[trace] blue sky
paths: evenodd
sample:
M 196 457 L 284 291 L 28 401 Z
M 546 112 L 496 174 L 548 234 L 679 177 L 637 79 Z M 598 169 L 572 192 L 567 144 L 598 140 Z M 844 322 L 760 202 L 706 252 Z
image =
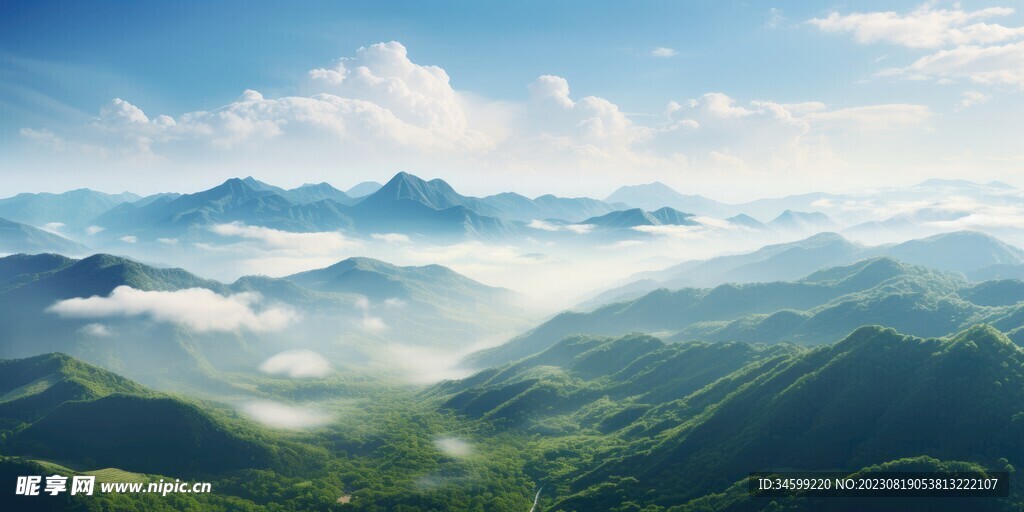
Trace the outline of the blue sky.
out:
M 384 180 L 400 167 L 420 175 L 445 177 L 460 189 L 482 194 L 513 188 L 527 193 L 606 194 L 618 185 L 661 180 L 683 191 L 738 198 L 737 179 L 769 194 L 908 183 L 932 176 L 1013 180 L 1024 164 L 1020 148 L 1024 57 L 1024 16 L 1009 2 L 681 2 L 301 2 L 0 2 L 0 194 L 89 186 L 144 191 L 199 189 L 239 173 L 286 185 L 325 180 L 344 188 L 363 179 Z M 366 64 L 374 85 L 312 77 L 311 70 L 334 68 L 341 57 L 353 59 L 347 69 Z M 443 69 L 450 91 L 414 76 L 429 65 Z M 265 103 L 285 98 L 312 98 L 320 93 L 342 99 L 316 105 Z M 401 98 L 372 89 L 389 80 L 402 82 L 412 96 Z M 379 54 L 358 54 L 360 48 L 391 41 L 401 44 Z M 122 99 L 117 122 L 101 113 L 116 98 Z M 926 60 L 953 51 L 956 66 Z M 387 121 L 363 117 L 365 101 Z M 559 81 L 536 81 L 543 76 L 559 77 L 569 88 L 567 103 Z M 391 59 L 407 67 L 391 77 Z M 246 89 L 261 93 L 241 100 Z

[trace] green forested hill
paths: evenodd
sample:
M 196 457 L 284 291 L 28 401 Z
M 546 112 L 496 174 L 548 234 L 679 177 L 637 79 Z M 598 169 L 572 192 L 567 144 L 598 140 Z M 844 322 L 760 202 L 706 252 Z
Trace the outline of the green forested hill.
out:
M 628 443 L 608 450 L 599 466 L 578 471 L 571 487 L 577 494 L 559 504 L 564 510 L 587 510 L 582 504 L 603 500 L 608 506 L 625 496 L 667 506 L 691 500 L 705 494 L 723 491 L 750 471 L 788 468 L 851 470 L 896 459 L 925 455 L 945 460 L 968 460 L 990 467 L 1000 464 L 1020 465 L 1024 459 L 1024 424 L 1020 421 L 1024 396 L 1024 352 L 993 328 L 979 325 L 950 338 L 924 339 L 901 335 L 890 329 L 866 326 L 834 345 L 791 356 L 770 368 L 753 364 L 685 398 L 661 404 L 618 432 Z M 618 476 L 636 478 L 627 491 L 606 486 Z
M 272 457 L 271 449 L 239 425 L 232 427 L 194 404 L 169 396 L 161 395 L 123 377 L 63 354 L 49 354 L 20 360 L 0 360 L 0 424 L 15 429 L 5 443 L 4 452 L 119 468 L 150 473 L 191 474 L 199 472 L 218 472 L 233 468 L 266 465 Z
M 710 289 L 686 288 L 673 291 L 661 289 L 634 300 L 607 305 L 590 312 L 565 312 L 501 346 L 471 355 L 466 363 L 478 366 L 499 365 L 535 353 L 572 334 L 618 335 L 638 331 L 664 336 L 671 341 L 741 341 L 762 343 L 793 342 L 820 344 L 840 340 L 859 326 L 873 324 L 891 326 L 909 334 L 924 336 L 940 336 L 953 333 L 980 322 L 992 323 L 1017 340 L 1024 315 L 1016 298 L 1020 293 L 1016 282 L 971 285 L 960 276 L 900 262 L 890 258 L 876 258 L 818 271 L 798 281 L 723 285 Z
M 93 464 L 102 467 L 115 467 L 131 471 L 180 475 L 212 474 L 245 467 L 261 467 L 270 464 L 274 451 L 258 438 L 241 435 L 237 427 L 231 428 L 193 404 L 171 397 L 112 394 L 94 400 L 66 402 L 16 435 L 10 444 L 14 453 Z
M 151 395 L 149 390 L 121 376 L 75 359 L 65 354 L 54 353 L 18 360 L 0 360 L 0 418 L 29 422 L 34 421 L 66 402 L 94 399 L 115 393 L 129 393 L 143 395 Z

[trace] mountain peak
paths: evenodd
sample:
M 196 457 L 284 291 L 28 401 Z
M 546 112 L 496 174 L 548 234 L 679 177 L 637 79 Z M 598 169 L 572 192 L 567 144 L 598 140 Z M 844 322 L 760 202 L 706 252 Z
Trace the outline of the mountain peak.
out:
M 716 217 L 724 217 L 733 209 L 729 206 L 699 195 L 684 195 L 664 183 L 656 181 L 646 184 L 622 186 L 606 198 L 605 203 L 622 203 L 649 211 L 654 211 L 666 206 L 696 215 Z
M 398 200 L 410 200 L 419 202 L 435 209 L 440 210 L 456 206 L 465 206 L 468 199 L 460 195 L 446 182 L 440 179 L 434 179 L 427 181 L 405 171 L 400 171 L 381 188 L 364 199 L 361 205 L 369 205 L 392 202 Z
M 356 198 L 364 197 L 374 193 L 384 186 L 376 181 L 365 181 L 355 185 L 347 190 L 346 194 L 351 197 Z

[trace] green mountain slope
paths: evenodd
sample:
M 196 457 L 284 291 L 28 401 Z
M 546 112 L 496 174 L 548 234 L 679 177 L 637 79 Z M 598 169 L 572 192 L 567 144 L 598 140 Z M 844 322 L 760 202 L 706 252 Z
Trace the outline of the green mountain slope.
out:
M 123 377 L 63 354 L 48 354 L 31 358 L 0 361 L 0 431 L 10 429 L 3 438 L 5 453 L 54 459 L 96 468 L 111 467 L 150 473 L 184 475 L 216 473 L 237 468 L 262 466 L 271 462 L 274 452 L 264 440 L 242 424 L 233 424 L 194 404 L 169 396 L 161 395 Z
M 976 461 L 988 465 L 1002 458 L 1019 465 L 1024 458 L 1024 424 L 1020 421 L 1024 392 L 1024 352 L 992 327 L 976 326 L 947 339 L 924 339 L 901 335 L 891 329 L 864 327 L 832 346 L 789 356 L 785 361 L 770 368 L 749 366 L 680 400 L 663 403 L 619 432 L 629 443 L 601 455 L 602 465 L 576 472 L 573 489 L 609 508 L 627 497 L 645 496 L 645 501 L 668 505 L 681 503 L 708 493 L 722 491 L 751 471 L 787 468 L 811 470 L 851 470 L 899 458 L 926 455 L 940 459 Z M 604 485 L 614 475 L 628 475 L 636 479 L 629 490 Z M 562 510 L 582 510 L 572 496 L 559 505 Z
M 0 360 L 0 418 L 29 422 L 36 420 L 65 402 L 94 399 L 114 393 L 151 394 L 143 387 L 118 375 L 88 364 L 64 354 L 54 353 L 17 360 Z
M 657 404 L 682 398 L 727 375 L 756 361 L 768 360 L 799 352 L 798 348 L 790 346 L 759 347 L 738 343 L 705 343 L 667 344 L 656 338 L 640 334 L 631 334 L 622 337 L 570 336 L 539 353 L 508 365 L 483 371 L 467 379 L 437 385 L 430 393 L 444 398 L 444 406 L 466 416 L 483 418 L 505 425 L 523 425 L 528 423 L 541 430 L 552 427 L 544 422 L 556 416 L 570 417 L 556 422 L 562 432 L 589 428 L 604 432 L 616 430 L 644 414 Z
M 36 253 L 55 252 L 75 255 L 84 253 L 88 251 L 87 247 L 62 236 L 27 225 L 0 218 L 0 254 L 7 253 Z
M 216 473 L 237 468 L 265 466 L 273 458 L 272 449 L 255 439 L 245 437 L 193 404 L 171 397 L 148 397 L 135 395 L 113 394 L 92 400 L 66 402 L 16 435 L 13 444 L 14 453 L 83 462 L 90 462 L 99 467 L 115 467 L 131 471 L 166 474 L 187 475 Z
M 898 262 L 888 258 L 876 258 L 815 273 L 800 281 L 722 285 L 711 289 L 657 290 L 634 300 L 606 305 L 589 312 L 565 312 L 500 346 L 470 356 L 466 363 L 480 367 L 506 363 L 540 351 L 572 333 L 618 335 L 633 331 L 661 334 L 679 332 L 671 340 L 751 341 L 756 342 L 801 341 L 815 343 L 825 343 L 838 340 L 865 323 L 893 324 L 915 335 L 936 336 L 959 330 L 968 324 L 1012 317 L 1016 304 L 992 309 L 960 298 L 955 293 L 969 284 L 960 277 Z

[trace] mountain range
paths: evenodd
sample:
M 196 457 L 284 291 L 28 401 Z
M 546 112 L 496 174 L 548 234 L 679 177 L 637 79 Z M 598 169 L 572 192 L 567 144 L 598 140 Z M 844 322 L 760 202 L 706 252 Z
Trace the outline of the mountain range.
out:
M 0 217 L 38 227 L 58 223 L 69 228 L 76 229 L 85 228 L 90 220 L 102 214 L 121 203 L 132 202 L 144 199 L 137 195 L 126 192 L 119 194 L 107 194 L 87 189 L 78 189 L 59 194 L 47 193 L 23 193 L 0 200 Z
M 580 308 L 589 309 L 609 302 L 632 299 L 659 288 L 675 289 L 698 286 L 713 286 L 725 283 L 743 283 L 793 280 L 820 269 L 849 263 L 864 259 L 885 256 L 909 263 L 947 271 L 962 273 L 973 280 L 1008 278 L 1024 275 L 1020 270 L 1024 264 L 1024 250 L 1006 243 L 992 236 L 972 231 L 957 231 L 895 244 L 868 246 L 849 240 L 837 233 L 821 233 L 802 240 L 766 246 L 752 252 L 684 262 L 659 271 L 637 273 L 624 284 L 602 292 L 581 304 Z
M 55 252 L 76 255 L 86 253 L 89 249 L 85 246 L 55 233 L 47 231 L 28 225 L 0 218 L 0 254 Z
M 570 198 L 542 195 L 532 199 L 512 192 L 480 197 L 464 196 L 442 179 L 425 180 L 401 171 L 385 184 L 365 181 L 345 192 L 325 183 L 307 184 L 287 190 L 250 177 L 230 179 L 208 190 L 187 194 L 165 193 L 142 197 L 128 193 L 113 195 L 82 189 L 59 194 L 23 194 L 0 200 L 0 217 L 50 231 L 95 248 L 125 250 L 132 244 L 153 244 L 160 240 L 211 243 L 221 240 L 210 228 L 218 224 L 237 223 L 292 232 L 340 231 L 356 238 L 389 232 L 437 242 L 469 240 L 512 241 L 535 240 L 576 245 L 585 226 L 596 226 L 602 236 L 591 240 L 600 243 L 636 239 L 641 226 L 692 225 L 727 236 L 736 235 L 736 227 L 744 228 L 743 236 L 749 237 L 752 231 L 766 241 L 787 241 L 825 231 L 838 231 L 854 239 L 876 243 L 905 240 L 919 235 L 941 233 L 978 211 L 969 204 L 954 208 L 941 202 L 957 190 L 972 200 L 993 206 L 1010 205 L 1017 192 L 1005 184 L 931 180 L 903 190 L 880 189 L 870 196 L 811 193 L 730 205 L 695 195 L 683 195 L 660 183 L 622 187 L 603 201 L 586 197 Z M 1012 238 L 1023 235 L 1010 225 L 978 227 L 988 232 Z M 921 198 L 919 205 L 907 209 L 906 198 Z M 884 217 L 888 201 L 898 213 Z
M 411 346 L 444 346 L 450 349 L 476 342 L 478 338 L 523 328 L 530 318 L 519 306 L 520 299 L 510 291 L 482 285 L 441 266 L 399 267 L 366 258 L 346 260 L 334 266 L 279 279 L 248 275 L 228 285 L 199 277 L 181 269 L 156 268 L 121 257 L 99 254 L 78 260 L 53 254 L 0 257 L 0 310 L 4 310 L 4 322 L 0 323 L 0 357 L 22 357 L 46 351 L 62 351 L 125 372 L 148 383 L 220 385 L 212 370 L 251 367 L 270 355 L 295 346 L 297 338 L 302 346 L 339 354 L 354 362 L 373 358 L 385 338 L 396 338 Z M 190 308 L 172 293 L 198 289 L 207 290 L 216 295 L 190 296 L 215 306 L 217 302 L 242 300 L 257 318 L 261 311 L 294 319 L 282 330 L 245 329 L 245 324 L 213 331 L 187 321 L 190 316 L 202 315 L 203 302 Z M 139 311 L 111 299 L 106 313 L 81 317 L 54 314 L 53 305 L 70 299 L 113 297 L 112 291 L 125 288 L 164 295 L 138 295 L 134 300 L 144 302 Z M 332 341 L 343 334 L 347 345 Z
M 249 427 L 231 424 L 230 420 L 182 399 L 158 393 L 120 376 L 63 354 L 45 354 L 21 360 L 0 360 L 3 376 L 0 382 L 0 420 L 7 428 L 17 424 L 19 433 L 6 441 L 5 453 L 10 454 L 30 454 L 36 457 L 57 458 L 71 464 L 91 464 L 147 473 L 170 474 L 182 477 L 268 464 L 275 456 L 273 449 Z
M 502 364 L 542 350 L 571 334 L 619 335 L 635 331 L 661 335 L 672 341 L 706 340 L 723 341 L 827 343 L 840 339 L 861 325 L 876 324 L 891 326 L 909 334 L 924 336 L 942 336 L 981 322 L 989 322 L 1023 342 L 1022 305 L 1007 298 L 1015 297 L 1020 281 L 990 282 L 984 286 L 971 284 L 960 275 L 908 264 L 883 256 L 822 270 L 795 281 L 719 285 L 713 288 L 658 289 L 635 299 L 605 305 L 588 312 L 563 312 L 501 346 L 476 353 L 467 358 L 466 365 L 477 368 Z M 1001 302 L 974 290 L 997 289 Z

